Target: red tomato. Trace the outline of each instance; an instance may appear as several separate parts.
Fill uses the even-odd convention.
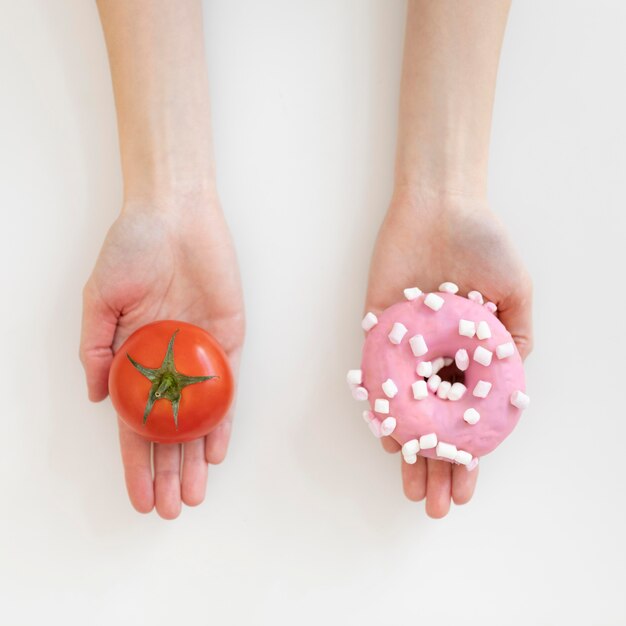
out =
[[[233,398],[234,381],[227,357],[220,345],[207,331],[188,323],[168,320],[150,323],[138,329],[123,344],[114,357],[109,376],[109,391],[113,405],[123,421],[137,433],[149,440],[162,443],[171,443],[189,441],[205,435],[215,428],[225,416]]]

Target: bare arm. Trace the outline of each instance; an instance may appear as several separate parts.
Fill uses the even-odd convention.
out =
[[[531,304],[532,296],[531,282],[501,223],[488,206],[486,195],[489,140],[497,67],[509,6],[508,0],[409,0],[406,29],[394,194],[379,233],[371,263],[365,310],[380,311],[398,300],[404,288],[417,285],[424,290],[436,290],[441,282],[452,281],[459,285],[462,295],[476,289],[498,306],[498,314],[513,336],[523,357],[530,352],[532,344]],[[412,500],[426,499],[426,510],[432,517],[442,517],[448,512],[451,500],[460,505],[470,500],[475,487],[478,471],[468,472],[464,467],[419,457],[414,465],[402,464],[402,476],[405,494]],[[392,438],[383,438],[383,446],[391,453],[400,449]]]
[[[510,2],[506,0],[482,0],[475,2],[464,0],[410,0],[408,9],[402,79],[396,172],[396,187],[401,190],[428,188],[438,192],[453,192],[484,197],[486,193],[487,166],[492,112],[498,63]]]
[[[201,1],[197,0],[129,0],[98,0],[98,6],[108,51],[116,105],[125,197],[126,202],[150,201],[174,195],[177,199],[183,194],[214,193],[214,169],[211,140],[208,83],[205,58]]]
[[[124,188],[122,210],[109,231],[83,294],[83,319],[80,354],[85,370],[90,400],[99,401],[107,397],[109,372],[114,352],[135,329],[156,319],[180,319],[205,328],[221,342],[236,373],[244,337],[244,309],[235,252],[216,192],[209,117],[209,104],[200,0],[99,0],[98,5],[109,54],[116,104]],[[139,512],[149,512],[154,506],[163,518],[177,517],[182,504],[197,505],[204,499],[208,463],[221,463],[226,453],[231,430],[232,410],[225,420],[206,437],[182,446],[154,444],[154,468],[151,461],[151,445],[119,421],[121,451],[130,501]]]

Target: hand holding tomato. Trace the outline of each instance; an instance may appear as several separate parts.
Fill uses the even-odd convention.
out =
[[[229,232],[215,197],[201,197],[183,206],[167,205],[167,212],[151,205],[126,207],[109,231],[94,269],[84,288],[83,301],[83,322],[80,354],[85,369],[90,400],[99,401],[114,393],[115,367],[111,374],[112,386],[109,390],[109,375],[115,354],[134,331],[158,319],[183,320],[208,331],[223,348],[233,373],[237,373],[244,334],[244,312],[236,258]],[[209,406],[202,414],[209,422],[198,428],[201,411],[197,405],[204,392],[202,385],[211,386],[213,380],[187,386],[182,391],[178,415],[179,429],[175,428],[171,403],[156,399],[146,423],[147,437],[162,442],[153,444],[124,421],[119,419],[120,443],[127,487],[132,504],[139,512],[149,512],[155,506],[161,517],[172,518],[180,514],[181,504],[198,505],[204,498],[208,465],[220,463],[225,456],[231,431],[232,405],[219,425]],[[185,376],[226,375],[191,357],[185,325],[176,323],[145,351],[137,345],[127,350],[137,363],[150,369],[158,368],[162,363],[173,332],[179,327],[173,349],[175,366]],[[131,370],[140,408],[139,422],[143,417],[152,383],[121,354]],[[228,392],[222,387],[227,379],[214,384],[222,398],[220,406],[225,408]],[[176,433],[192,437],[182,445],[167,443]],[[152,432],[157,426],[166,430]],[[151,446],[154,450],[152,467]]]

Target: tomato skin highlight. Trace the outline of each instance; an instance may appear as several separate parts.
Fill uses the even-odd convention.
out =
[[[185,322],[166,320],[151,323],[139,328],[129,337],[115,354],[109,375],[109,392],[113,405],[121,419],[138,434],[151,441],[161,443],[181,443],[205,436],[223,420],[232,402],[234,393],[234,379],[227,356],[215,338],[202,328]],[[177,330],[174,346],[174,363],[177,371],[188,376],[217,376],[215,378],[187,386],[182,390],[178,416],[178,429],[174,420],[172,403],[164,398],[157,399],[144,424],[143,417],[152,384],[130,361],[127,354],[146,368],[160,368],[163,361],[169,341]]]

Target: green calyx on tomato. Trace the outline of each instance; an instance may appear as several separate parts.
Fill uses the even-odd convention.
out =
[[[161,366],[157,369],[147,368],[136,361],[127,353],[128,358],[134,367],[152,383],[143,417],[143,424],[146,424],[149,414],[156,400],[165,399],[171,401],[175,425],[178,429],[178,412],[183,389],[187,386],[216,378],[218,376],[188,376],[181,373],[176,370],[173,351],[175,338],[179,330],[177,329],[173,334],[168,344],[167,350]]]

